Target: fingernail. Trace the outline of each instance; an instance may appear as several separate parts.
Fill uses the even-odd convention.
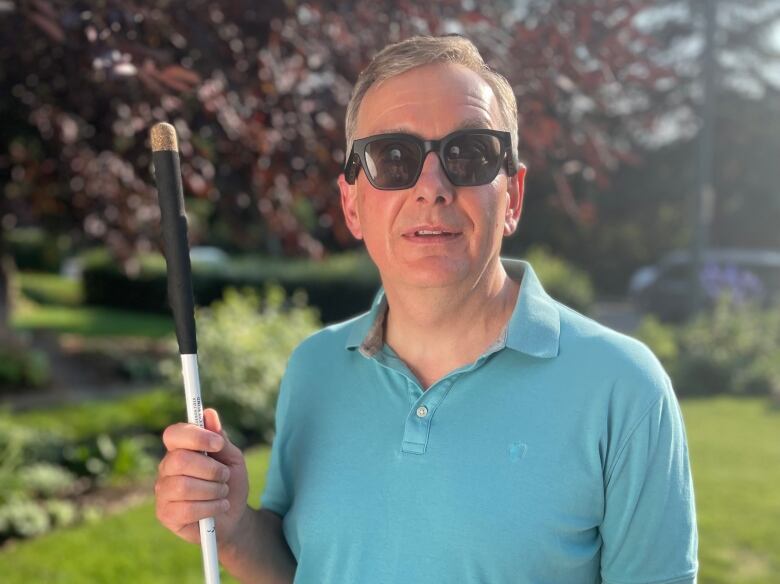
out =
[[[222,506],[223,511],[227,511],[229,509],[230,505],[229,501],[227,499],[223,499],[221,503],[221,508]]]
[[[222,438],[216,435],[209,438],[209,445],[212,450],[220,450],[222,446]]]
[[[230,470],[227,468],[223,468],[220,473],[220,478],[222,482],[226,482],[229,480],[230,476]]]

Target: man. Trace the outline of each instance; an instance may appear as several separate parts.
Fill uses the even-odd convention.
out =
[[[221,562],[244,582],[357,583],[510,583],[559,584],[694,583],[697,547],[693,493],[683,424],[669,378],[646,346],[584,317],[547,296],[529,263],[498,258],[502,238],[515,232],[521,212],[525,169],[516,159],[517,117],[515,100],[507,81],[487,68],[472,43],[460,37],[417,37],[383,49],[359,78],[347,111],[348,158],[339,185],[347,226],[364,244],[380,272],[383,286],[369,312],[311,335],[291,355],[277,404],[277,431],[260,512],[246,507],[247,473],[241,454],[223,434],[215,411],[207,410],[207,431],[181,423],[168,428],[163,437],[169,452],[160,465],[157,512],[162,523],[188,541],[197,542],[197,519],[216,516]]]

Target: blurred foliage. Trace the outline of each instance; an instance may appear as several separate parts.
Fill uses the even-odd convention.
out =
[[[35,272],[18,272],[15,277],[19,280],[19,290],[24,297],[37,303],[46,305],[77,306],[83,302],[82,284],[79,279],[65,277],[55,274]]]
[[[44,351],[32,348],[21,342],[14,341],[10,342],[0,342],[0,393],[21,388],[40,388],[48,384],[51,378],[50,365],[48,357]]]
[[[552,254],[546,246],[535,246],[530,249],[524,257],[530,263],[545,289],[553,298],[582,313],[586,313],[591,309],[594,302],[594,289],[588,274],[582,270],[578,269],[562,258]]]
[[[101,434],[126,435],[161,432],[168,424],[185,417],[184,404],[177,386],[176,390],[169,388],[161,388],[126,397],[100,401],[88,401],[78,404],[62,406],[54,408],[14,413],[14,420],[23,427],[39,431],[46,430],[71,441],[88,441]]]
[[[723,294],[718,300],[713,311],[699,314],[694,320],[682,325],[665,325],[653,317],[646,317],[634,334],[655,352],[673,379],[678,393],[688,395],[728,393],[742,395],[773,395],[780,398],[780,308],[762,309],[752,304],[735,305],[728,294]]]
[[[186,418],[180,392],[163,389],[109,402],[91,402],[51,409],[11,414],[0,411],[0,542],[10,537],[24,538],[40,535],[52,529],[94,516],[96,510],[83,497],[99,487],[123,485],[152,475],[161,449],[159,434],[167,425]]]
[[[621,164],[638,160],[641,149],[695,134],[700,17],[697,2],[634,0],[593,0],[575,3],[538,0],[514,4],[507,1],[413,3],[324,0],[303,3],[272,0],[261,5],[240,0],[217,3],[199,0],[185,4],[36,0],[0,6],[0,83],[9,90],[1,94],[0,177],[5,191],[0,210],[4,229],[35,224],[55,232],[71,231],[77,248],[96,240],[105,241],[123,261],[123,270],[134,273],[133,253],[158,247],[158,212],[151,183],[147,131],[156,120],[173,121],[179,134],[185,191],[192,200],[192,237],[227,248],[312,256],[355,245],[343,224],[335,181],[344,158],[343,118],[352,83],[374,53],[388,43],[417,34],[462,33],[475,41],[490,65],[507,75],[518,97],[521,121],[521,157],[531,167],[532,204],[540,209],[534,227],[563,250],[572,224],[579,229],[605,223],[594,191],[603,191]],[[774,53],[766,41],[780,10],[771,0],[721,1],[722,89],[752,98],[776,93],[776,85],[759,65]]]
[[[343,320],[367,309],[380,283],[378,271],[365,253],[346,252],[332,255],[323,260],[269,258],[245,255],[216,263],[193,263],[192,270],[193,293],[196,304],[205,306],[220,298],[228,287],[261,289],[269,283],[280,284],[289,295],[298,290],[305,290],[310,304],[318,309],[324,323]],[[85,303],[120,308],[170,313],[167,297],[167,278],[164,259],[160,254],[143,254],[138,257],[139,272],[133,279],[123,273],[105,250],[95,250],[85,255],[83,274]]]
[[[224,425],[233,431],[230,437],[259,438],[268,439],[273,428],[274,414],[279,385],[290,353],[303,339],[318,329],[320,325],[315,311],[305,306],[305,296],[300,294],[287,298],[283,289],[277,286],[268,286],[261,297],[256,291],[227,289],[223,299],[206,308],[197,310],[198,346],[198,359],[203,366],[199,376],[205,403],[218,409]],[[176,357],[165,364],[171,383],[182,385],[180,360]]]
[[[64,259],[70,250],[70,239],[65,235],[57,235],[51,234],[38,227],[15,228],[3,236],[9,253],[13,257],[16,267],[21,270],[48,271],[58,271]]]
[[[677,332],[674,325],[666,324],[656,317],[652,315],[644,316],[639,325],[631,334],[649,346],[673,379],[677,379],[676,367],[679,356],[678,340],[676,336]]]

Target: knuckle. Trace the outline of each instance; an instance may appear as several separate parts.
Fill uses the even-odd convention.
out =
[[[224,464],[217,463],[212,466],[210,470],[211,470],[209,479],[216,481],[223,481],[225,477],[225,469],[227,468]]]
[[[190,506],[184,503],[171,504],[172,509],[171,510],[170,515],[174,522],[178,525],[184,525],[188,523],[189,510]]]
[[[171,494],[177,499],[182,500],[186,499],[188,492],[188,487],[187,480],[182,477],[177,477],[172,481],[171,488]]]
[[[170,512],[169,505],[161,502],[156,507],[156,515],[158,519],[161,523],[167,527],[169,527],[172,525]]]
[[[182,459],[183,451],[179,450],[173,450],[166,456],[167,460],[165,467],[166,475],[171,476],[180,474],[184,466]]]

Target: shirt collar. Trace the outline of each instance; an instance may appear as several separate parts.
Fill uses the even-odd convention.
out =
[[[510,278],[521,284],[517,302],[507,325],[501,336],[505,341],[505,347],[536,357],[551,358],[559,354],[560,329],[560,315],[555,301],[547,294],[530,264],[523,260],[502,258],[501,262]],[[371,357],[383,347],[384,321],[388,307],[383,288],[380,288],[376,295],[368,312],[356,319],[351,328],[346,345],[347,350],[358,348],[364,356]]]

